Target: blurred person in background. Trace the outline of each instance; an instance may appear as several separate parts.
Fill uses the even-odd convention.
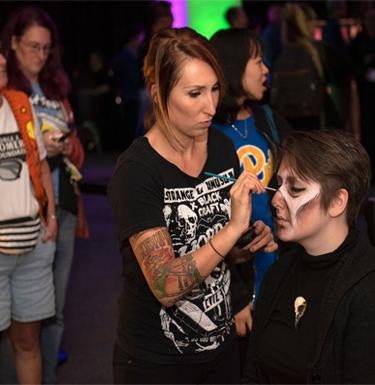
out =
[[[328,0],[326,3],[328,17],[323,29],[323,39],[326,43],[330,45],[343,57],[340,58],[349,61],[349,46],[345,41],[341,32],[340,19],[344,19],[348,16],[347,14],[348,8],[345,0]]]
[[[272,74],[271,105],[288,120],[294,129],[317,129],[324,126],[325,122],[324,109],[325,80],[324,63],[317,47],[311,36],[311,29],[304,13],[300,6],[294,3],[288,3],[283,7],[282,20],[282,35],[283,47],[274,64]]]
[[[243,7],[239,6],[234,6],[236,7],[229,7],[225,14],[225,18],[231,28],[247,28],[248,26],[248,18],[246,12]]]
[[[82,143],[87,150],[101,152],[102,148],[109,149],[109,133],[113,130],[111,116],[112,111],[111,107],[114,102],[111,87],[112,80],[110,75],[110,71],[103,53],[94,49],[89,52],[84,63],[79,66],[74,72],[73,77],[73,81],[77,97],[78,113],[76,114],[76,119],[79,123],[80,136]]]
[[[375,182],[375,138],[374,134],[375,122],[375,110],[374,106],[375,90],[375,9],[369,9],[363,17],[363,31],[359,33],[351,43],[351,52],[354,69],[357,82],[360,102],[361,120],[361,140],[363,145],[369,153],[372,165],[372,182]]]
[[[58,231],[53,269],[57,315],[43,322],[41,334],[41,343],[43,366],[43,383],[57,384],[56,372],[58,360],[58,355],[64,329],[63,311],[74,251],[76,230],[83,230],[82,236],[88,236],[86,228],[82,228],[82,201],[77,184],[81,177],[78,170],[82,165],[84,157],[83,149],[74,128],[73,113],[67,99],[70,84],[61,62],[59,40],[56,26],[47,13],[39,8],[31,6],[17,8],[4,26],[2,37],[4,52],[8,61],[7,65],[10,88],[22,91],[27,94],[40,122],[43,139],[47,152],[48,162],[51,169],[57,210]]]
[[[145,86],[143,74],[143,67],[144,61],[152,36],[156,33],[164,29],[173,27],[173,21],[174,21],[171,2],[163,0],[149,2],[149,11],[146,16],[146,21],[144,25],[144,39],[139,49],[139,53],[138,62],[141,79],[140,106],[139,111],[139,119],[141,123],[141,127],[139,131],[143,133],[145,132],[144,120],[148,112],[151,108],[150,96]]]
[[[263,43],[264,57],[263,59],[268,68],[272,71],[272,67],[277,57],[281,51],[282,46],[281,31],[282,7],[280,4],[270,4],[267,10],[267,23],[261,34],[262,41]]]
[[[113,65],[115,85],[116,91],[121,98],[123,110],[123,126],[119,128],[117,137],[112,139],[117,141],[119,148],[123,150],[137,137],[144,134],[144,126],[140,116],[140,106],[142,99],[141,91],[142,79],[138,61],[140,49],[144,38],[144,30],[138,25],[128,25],[123,36],[123,45],[119,53],[115,56]]]
[[[325,126],[339,129],[345,126],[342,98],[340,90],[341,74],[342,63],[340,61],[334,50],[324,40],[318,41],[315,40],[315,34],[317,18],[317,15],[314,9],[306,3],[300,3],[299,5],[305,16],[310,35],[319,53],[322,63],[324,71],[324,99],[323,103],[324,111],[324,124]]]
[[[55,314],[54,292],[52,266],[54,257],[57,228],[57,221],[51,175],[46,158],[46,153],[39,125],[26,94],[13,90],[5,90],[7,83],[7,74],[6,61],[0,48],[0,194],[0,337],[3,346],[9,341],[4,331],[8,331],[14,354],[16,376],[19,384],[42,384],[42,368],[40,346],[40,335],[41,321]],[[6,351],[2,348],[0,360],[2,364],[9,363],[10,357],[1,355]],[[9,380],[0,368],[1,381]],[[17,382],[14,378],[8,382]]]
[[[353,63],[350,54],[350,44],[344,37],[341,27],[340,20],[348,17],[348,9],[347,2],[342,0],[330,0],[326,2],[328,17],[327,21],[323,29],[323,40],[330,48],[333,52],[336,61],[335,74],[337,90],[336,92],[338,101],[337,105],[340,109],[340,117],[342,121],[342,127],[354,133],[354,134],[359,141],[361,137],[360,109],[357,83],[355,77]]]

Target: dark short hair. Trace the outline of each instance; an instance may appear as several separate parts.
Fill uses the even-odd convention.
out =
[[[285,161],[301,179],[318,182],[321,186],[321,206],[326,211],[335,197],[338,190],[342,188],[348,191],[349,196],[347,210],[347,220],[349,225],[354,224],[359,212],[362,203],[367,196],[369,190],[371,177],[371,164],[368,154],[361,144],[348,131],[332,129],[324,129],[309,131],[292,131],[284,140],[282,146],[281,161]]]
[[[223,70],[226,82],[226,93],[221,103],[219,104],[215,118],[220,122],[233,122],[238,112],[241,107],[238,103],[238,98],[247,95],[242,84],[242,80],[248,60],[263,55],[263,50],[261,41],[257,34],[245,28],[232,28],[230,29],[223,29],[218,31],[211,37],[210,41],[216,50]]]
[[[187,59],[192,58],[199,59],[209,64],[217,76],[221,97],[224,87],[224,80],[221,68],[215,52],[213,48],[207,39],[192,29],[186,27],[184,28],[167,28],[154,35],[152,39],[144,62],[144,75],[147,87],[150,91],[152,86],[156,86],[156,94],[152,101],[152,110],[146,118],[145,123],[147,130],[157,120],[162,129],[166,130],[168,135],[173,135],[170,131],[170,127],[167,104],[170,93],[173,88],[179,80],[181,68]]]
[[[26,92],[29,96],[31,93],[31,86],[30,82],[21,71],[15,54],[11,47],[12,36],[19,40],[31,26],[39,26],[48,30],[51,35],[52,50],[39,76],[39,82],[45,96],[51,99],[63,99],[67,94],[70,88],[70,83],[64,70],[61,63],[59,38],[57,28],[55,24],[47,13],[40,8],[33,6],[25,6],[15,10],[5,25],[2,33],[3,51],[7,59],[8,82],[8,86]]]

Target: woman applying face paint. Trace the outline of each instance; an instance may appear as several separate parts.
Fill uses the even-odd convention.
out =
[[[144,72],[146,83],[152,97],[152,109],[146,120],[147,133],[139,138],[120,156],[108,189],[108,196],[116,221],[124,267],[124,289],[119,304],[119,318],[114,356],[114,384],[162,384],[209,383],[238,384],[240,380],[238,348],[231,302],[231,276],[227,257],[251,257],[248,248],[272,252],[277,249],[269,227],[262,223],[255,224],[257,237],[243,249],[234,246],[248,226],[252,208],[250,193],[266,193],[265,189],[256,176],[246,172],[239,174],[238,160],[232,144],[227,137],[210,126],[224,89],[222,71],[215,53],[208,40],[190,28],[163,29],[153,36],[144,63]]]
[[[252,383],[375,383],[375,369],[373,362],[375,351],[375,248],[356,230],[356,219],[362,203],[367,196],[370,179],[370,165],[368,155],[360,144],[343,131],[323,130],[315,132],[293,132],[284,140],[281,161],[277,173],[279,188],[271,201],[276,210],[277,234],[282,241],[297,243],[296,247],[280,258],[270,270],[262,284],[257,304],[243,382]]]

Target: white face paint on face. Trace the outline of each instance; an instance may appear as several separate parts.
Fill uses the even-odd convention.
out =
[[[286,165],[282,162],[278,174],[278,178],[280,187],[272,199],[272,203],[276,210],[278,229],[278,236],[285,241],[294,241],[298,242],[311,236],[317,232],[325,215],[320,206],[320,197],[321,188],[319,183],[312,181],[305,181],[300,178]]]
[[[298,217],[299,215],[309,203],[319,196],[320,192],[320,185],[315,182],[311,182],[306,185],[303,189],[295,186],[295,177],[292,177],[292,184],[287,175],[285,180],[284,178],[281,186],[280,186],[278,191],[284,199],[289,211],[289,215],[291,222],[294,226],[297,225]]]

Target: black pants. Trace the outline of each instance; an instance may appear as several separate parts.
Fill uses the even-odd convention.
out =
[[[215,384],[240,384],[240,368],[239,351],[237,339],[235,339],[211,362],[192,364],[181,363],[177,364],[161,364],[135,359],[124,351],[116,344],[114,351],[114,384]]]

